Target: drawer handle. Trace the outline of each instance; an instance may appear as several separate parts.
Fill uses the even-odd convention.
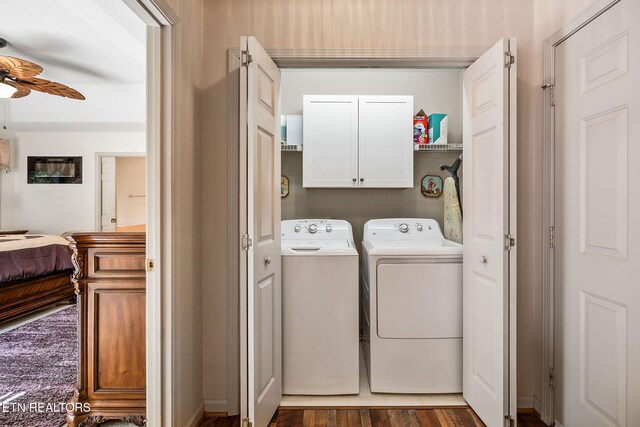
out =
[[[270,256],[266,256],[268,257],[264,257],[266,258],[264,259],[265,265],[269,265],[270,264],[272,260]]]
[[[487,257],[483,255],[483,256],[480,257],[480,261],[482,264],[486,264],[488,261]]]
[[[364,178],[360,178],[360,182],[364,182]]]

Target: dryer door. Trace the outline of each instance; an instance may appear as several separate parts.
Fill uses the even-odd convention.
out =
[[[381,263],[377,269],[377,332],[379,337],[385,339],[407,338],[412,339],[445,338],[462,338],[462,262],[451,263],[426,262],[417,263]]]

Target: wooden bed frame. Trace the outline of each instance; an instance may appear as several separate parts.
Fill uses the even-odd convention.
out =
[[[0,285],[0,324],[9,321],[56,303],[67,301],[75,304],[76,296],[71,280],[72,270],[64,272],[58,272],[36,278],[19,281],[6,285]]]

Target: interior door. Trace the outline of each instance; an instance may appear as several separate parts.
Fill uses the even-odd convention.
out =
[[[100,205],[101,213],[101,227],[102,231],[116,231],[116,158],[112,156],[103,156],[101,159],[101,197]]]
[[[414,155],[412,142],[413,134],[413,96],[359,96],[359,175],[360,187],[371,188],[409,188],[413,187],[413,169]]]
[[[464,127],[463,184],[464,221],[463,292],[463,393],[466,400],[488,427],[505,426],[505,418],[515,418],[515,248],[515,194],[515,97],[516,69],[510,58],[515,56],[515,39],[501,39],[465,71],[463,79],[463,123]]]
[[[640,155],[640,2],[622,0],[572,35],[555,49],[555,249],[555,279],[556,419],[566,427],[640,426],[640,316],[640,224],[637,220],[640,209],[640,170],[637,163]]]
[[[256,427],[266,427],[280,403],[282,396],[281,280],[280,203],[280,71],[254,37],[243,37],[241,41],[245,65],[241,69],[240,136],[246,140],[247,195],[246,199],[247,219],[247,236],[243,238],[246,251],[247,279],[247,289],[241,295],[246,303],[246,320],[241,318],[243,349],[247,351],[241,367],[241,379],[247,383],[241,389],[241,415]]]

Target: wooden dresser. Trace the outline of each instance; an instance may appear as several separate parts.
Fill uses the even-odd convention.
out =
[[[138,425],[144,424],[146,412],[145,301],[146,288],[145,249],[145,233],[136,232],[122,233],[68,233],[65,237],[71,242],[75,271],[72,279],[77,297],[79,321],[79,358],[77,386],[71,401],[76,407],[67,413],[68,426],[93,426],[111,419],[123,420]]]

